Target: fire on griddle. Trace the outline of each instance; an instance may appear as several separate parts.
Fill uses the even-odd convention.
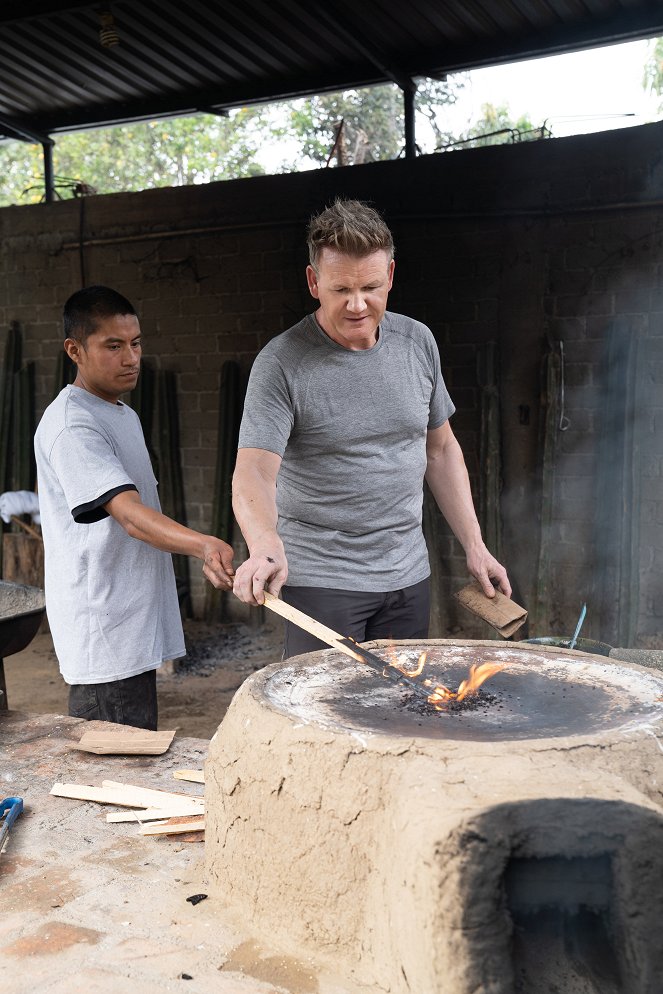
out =
[[[426,676],[421,682],[430,692],[426,703],[438,711],[461,710],[474,710],[481,704],[489,703],[488,697],[494,700],[494,695],[479,694],[480,689],[487,680],[505,668],[503,664],[488,661],[480,664],[471,664],[468,675],[459,685],[456,692]],[[421,677],[426,663],[427,653],[422,651],[414,668],[407,668],[407,657],[402,653],[392,664],[406,676],[411,679],[417,679]],[[418,699],[416,708],[423,713],[427,705]]]

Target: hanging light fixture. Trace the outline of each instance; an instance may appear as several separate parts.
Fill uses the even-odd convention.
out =
[[[111,48],[119,44],[120,38],[116,28],[113,14],[109,11],[101,11],[99,15],[100,24],[99,39],[101,46],[105,48]]]

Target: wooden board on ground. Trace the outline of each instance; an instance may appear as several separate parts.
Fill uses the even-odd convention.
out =
[[[150,825],[141,825],[139,830],[141,835],[162,835],[179,834],[204,830],[205,826],[205,822],[204,815],[186,818],[176,817],[169,819],[162,823],[157,823]]]
[[[173,777],[179,780],[205,784],[205,775],[203,770],[177,770],[173,772]]]
[[[116,812],[107,814],[106,819],[107,823],[118,823],[134,821],[142,822],[146,821],[165,820],[177,816],[197,816],[204,813],[204,805],[196,798],[194,803],[188,806],[184,805],[165,805],[161,807],[148,808],[136,810]]]
[[[178,800],[203,799],[203,795],[193,794],[183,791],[176,792],[158,788],[146,788],[141,786],[128,784],[109,780],[102,780],[102,787],[124,788],[131,796],[140,797],[142,796],[146,802],[144,806],[159,806],[167,799]]]
[[[84,785],[60,783],[55,783],[50,792],[55,796],[134,808],[163,807],[166,803],[170,807],[178,806],[188,808],[192,801],[197,801],[202,805],[203,799],[184,794],[178,794],[121,784],[105,780],[101,788]]]
[[[124,729],[104,731],[92,730],[84,732],[78,744],[73,747],[83,751],[101,755],[105,754],[148,755],[160,755],[166,752],[170,746],[175,735],[175,730],[163,731],[151,731],[128,726]]]

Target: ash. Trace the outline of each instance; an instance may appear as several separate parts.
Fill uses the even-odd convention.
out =
[[[281,658],[282,650],[282,631],[279,625],[256,628],[244,623],[208,623],[200,621],[189,620],[184,623],[185,640],[187,655],[177,661],[176,676],[210,677],[223,668],[246,676]]]

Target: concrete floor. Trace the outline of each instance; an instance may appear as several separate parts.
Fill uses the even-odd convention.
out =
[[[173,769],[203,768],[208,740],[176,737],[167,754],[157,757],[96,756],[72,749],[84,730],[102,724],[54,715],[35,715],[0,711],[0,796],[22,796],[26,808],[11,830],[6,852],[0,856],[0,986],[4,994],[113,994],[133,990],[140,994],[360,994],[333,978],[316,975],[309,964],[283,958],[276,951],[257,947],[251,937],[251,922],[234,920],[230,909],[211,897],[193,906],[185,898],[206,891],[202,867],[203,845],[177,837],[142,837],[132,824],[108,824],[104,818],[111,807],[49,795],[55,781],[100,785],[104,779],[199,794],[203,787],[173,780]]]

